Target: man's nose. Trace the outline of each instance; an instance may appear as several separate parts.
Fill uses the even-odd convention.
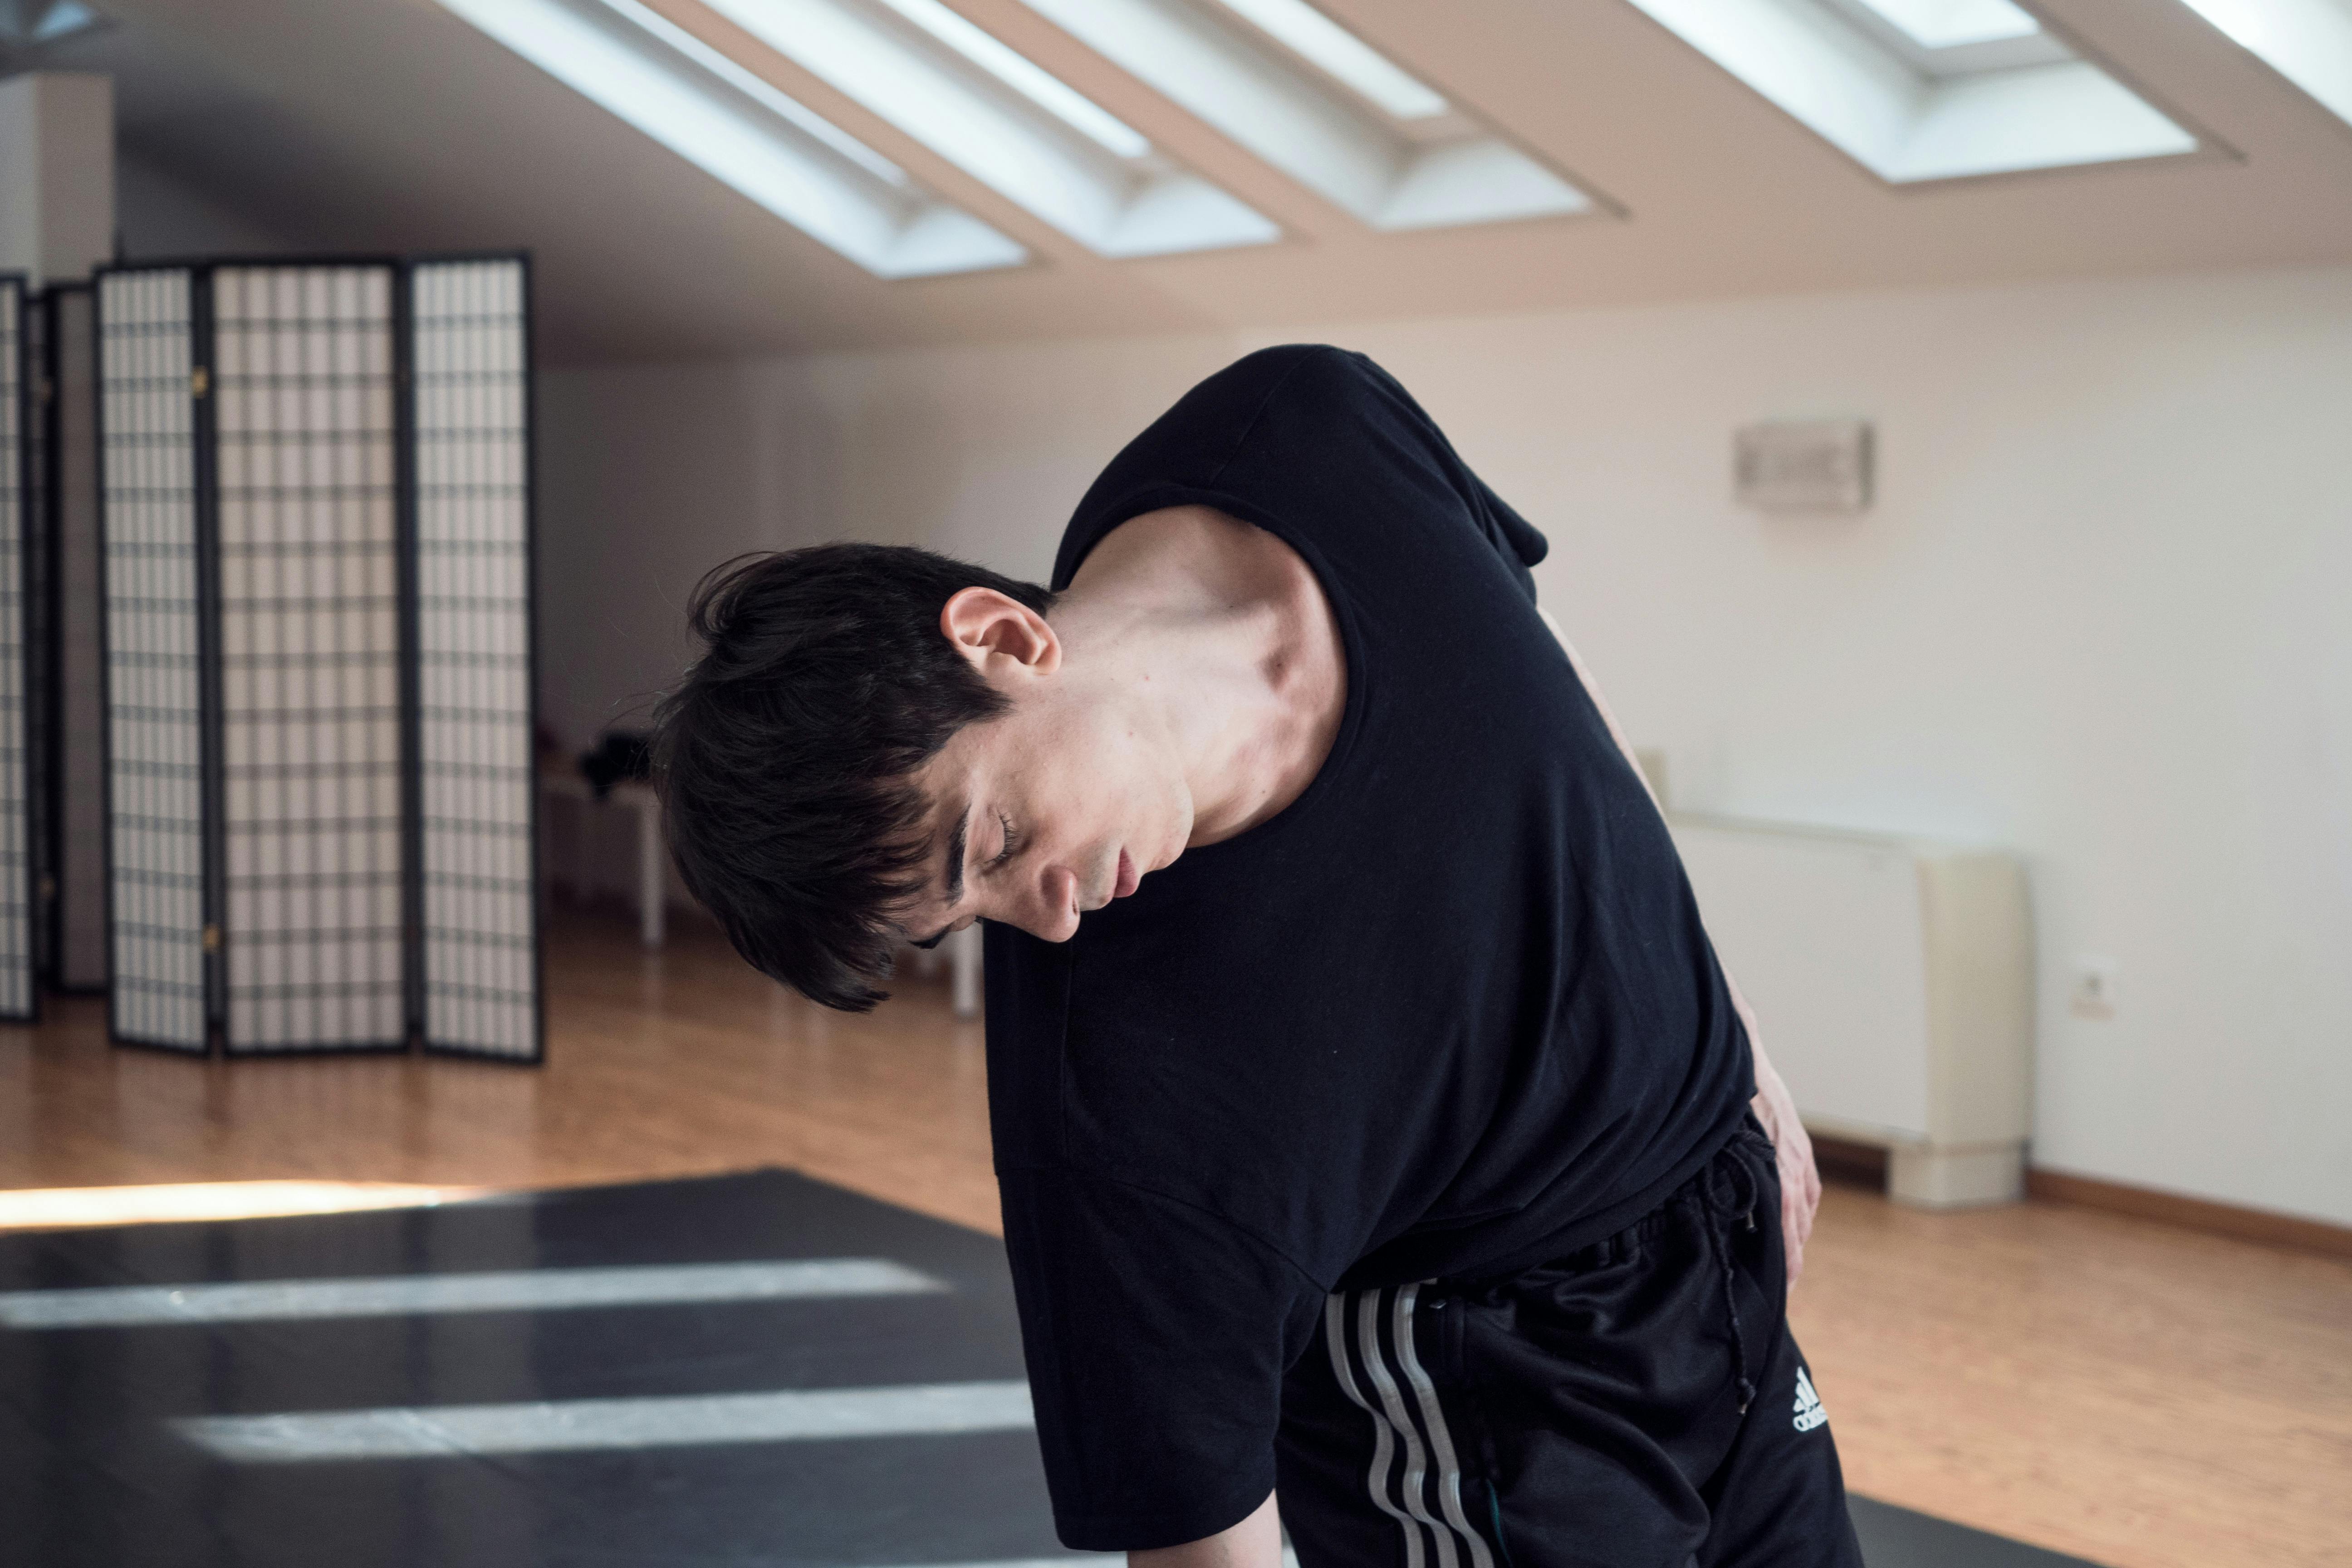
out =
[[[1077,883],[1075,872],[1064,867],[1049,865],[1039,875],[1032,889],[1034,906],[1026,927],[1033,934],[1050,942],[1061,942],[1074,934],[1078,923],[1076,903]]]

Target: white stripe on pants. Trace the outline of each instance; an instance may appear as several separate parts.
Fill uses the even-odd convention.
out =
[[[1487,1544],[1468,1524],[1460,1501],[1461,1475],[1458,1456],[1440,1401],[1413,1343],[1414,1319],[1421,1286],[1396,1287],[1390,1316],[1394,1350],[1385,1352],[1381,1342],[1381,1289],[1338,1293],[1328,1299],[1325,1316],[1327,1345],[1339,1387],[1373,1422],[1374,1451],[1366,1483],[1371,1501],[1405,1532],[1405,1568],[1424,1568],[1424,1530],[1438,1568],[1494,1568]],[[1378,1397],[1367,1398],[1353,1373],[1349,1340]],[[1417,1426],[1401,1389],[1410,1387],[1423,1420]],[[1427,1489],[1433,1480],[1442,1519],[1430,1511]],[[1391,1483],[1400,1455],[1404,1462],[1401,1483]]]

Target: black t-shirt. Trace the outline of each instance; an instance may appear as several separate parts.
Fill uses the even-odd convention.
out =
[[[1062,1540],[1075,1549],[1134,1550],[1195,1540],[1237,1522],[1271,1490],[1282,1375],[1312,1342],[1325,1296],[1334,1289],[1517,1271],[1622,1229],[1695,1173],[1738,1125],[1753,1089],[1750,1054],[1665,827],[1532,601],[1544,538],[1484,486],[1402,388],[1366,357],[1319,346],[1256,353],[1199,384],[1116,458],[1079,505],[1054,567],[1058,589],[1110,529],[1148,510],[1200,503],[1266,529],[1296,550],[1318,577],[1342,634],[1349,674],[1342,725],[1318,775],[1286,810],[1233,840],[1191,849],[1055,945],[997,923],[986,931],[988,1061],[995,1155],[1042,1446]]]

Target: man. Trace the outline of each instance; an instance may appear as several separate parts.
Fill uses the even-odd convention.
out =
[[[831,1005],[870,1006],[899,943],[987,920],[989,1072],[997,1166],[1045,1462],[1064,1542],[1157,1565],[1271,1568],[1284,1523],[1307,1567],[1548,1568],[1555,1564],[1859,1564],[1832,1444],[1783,1314],[1818,1191],[1806,1137],[1706,940],[1663,822],[1597,695],[1533,603],[1543,538],[1473,475],[1403,389],[1361,355],[1299,346],[1255,353],[1198,386],[1116,458],[1078,507],[1046,591],[919,552],[841,544],[736,564],[704,585],[694,616],[709,649],[663,710],[662,759],[679,866],[751,963]]]

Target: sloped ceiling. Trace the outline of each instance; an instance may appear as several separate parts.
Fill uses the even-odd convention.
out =
[[[1606,201],[1612,213],[1448,231],[1380,235],[1284,178],[1009,0],[951,2],[1285,226],[1284,243],[1239,252],[1119,262],[1097,258],[773,55],[752,61],[780,84],[1032,248],[1037,261],[1009,272],[914,281],[877,281],[423,0],[101,0],[116,26],[46,51],[41,66],[114,74],[123,150],[296,247],[340,252],[528,246],[537,254],[542,356],[553,362],[659,358],[1588,306],[1683,298],[2181,268],[2352,262],[2352,132],[2173,0],[2034,0],[2045,21],[2204,135],[2218,151],[2175,161],[1900,189],[1885,185],[1621,0],[1320,0],[1326,10]]]

